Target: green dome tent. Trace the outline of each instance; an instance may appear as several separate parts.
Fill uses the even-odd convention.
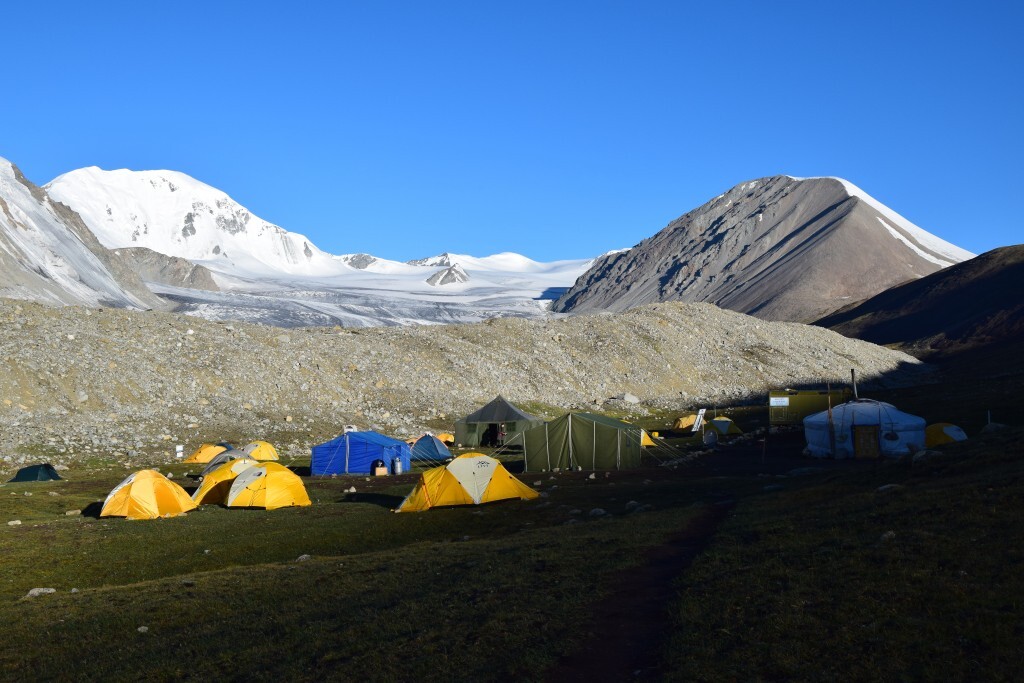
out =
[[[24,467],[19,470],[9,482],[29,482],[59,480],[61,479],[54,467],[48,463]]]

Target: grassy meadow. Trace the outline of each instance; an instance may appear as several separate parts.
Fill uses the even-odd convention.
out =
[[[543,494],[540,499],[403,514],[390,512],[412,488],[417,476],[305,478],[313,506],[267,512],[204,506],[181,518],[148,521],[97,518],[98,503],[127,472],[100,460],[63,473],[63,482],[0,485],[0,621],[0,678],[7,680],[568,680],[1017,680],[1024,662],[1024,429],[1009,428],[945,447],[925,462],[816,461],[800,457],[800,435],[747,440],[673,467],[650,461],[637,472],[521,474]],[[188,488],[198,468],[179,464],[163,469]],[[30,588],[53,587],[57,593],[26,599]]]

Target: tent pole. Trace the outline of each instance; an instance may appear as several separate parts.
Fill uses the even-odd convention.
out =
[[[617,453],[616,470],[621,469],[621,430],[617,430]]]

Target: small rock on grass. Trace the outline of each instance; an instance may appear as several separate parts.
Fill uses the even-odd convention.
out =
[[[77,509],[73,510],[67,510],[65,513],[66,516],[77,516],[81,515],[81,510]]]
[[[312,559],[312,556],[308,554],[303,554],[298,557],[296,561],[300,562],[304,562],[309,560]]]
[[[8,526],[18,526],[22,524],[21,520],[12,520],[7,522]]]
[[[889,484],[878,487],[875,492],[882,493],[888,493],[897,491],[903,489],[903,485],[895,484]]]
[[[56,588],[33,588],[26,594],[25,598],[33,598],[38,597],[44,595],[56,593]]]
[[[147,633],[150,629],[146,626],[141,626],[137,628],[137,632],[142,633]]]
[[[894,540],[896,535],[894,531],[890,530],[883,533],[879,539],[883,542]]]
[[[594,508],[589,512],[589,516],[594,517],[601,517],[606,515],[608,513],[604,509],[600,508]]]

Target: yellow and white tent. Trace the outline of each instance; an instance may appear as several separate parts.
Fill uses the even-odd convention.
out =
[[[967,434],[959,427],[950,423],[936,423],[926,427],[925,432],[925,446],[929,448],[944,444],[967,440]]]
[[[184,489],[155,470],[142,470],[130,475],[113,489],[105,500],[100,513],[100,517],[125,517],[129,519],[153,519],[180,515],[197,507]]]
[[[193,494],[192,499],[198,505],[215,503],[222,504],[226,501],[228,493],[235,478],[240,474],[248,469],[257,465],[257,461],[250,458],[244,457],[222,463],[214,469],[204,474],[201,484]]]
[[[246,469],[235,477],[225,499],[225,504],[229,507],[261,508],[271,510],[283,507],[311,505],[311,501],[300,478],[284,466],[271,462],[262,462]]]
[[[228,450],[225,446],[214,444],[204,443],[187,458],[182,462],[187,463],[208,463],[216,456]]]
[[[252,458],[259,461],[275,461],[279,460],[279,456],[274,446],[268,442],[264,441],[254,441],[241,449]]]
[[[200,476],[204,477],[225,463],[240,459],[255,462],[255,459],[250,456],[243,451],[238,449],[229,449],[214,457],[203,469]]]
[[[720,435],[742,434],[743,433],[735,423],[730,418],[723,416],[711,417],[705,416],[703,424],[704,429],[714,431]],[[680,417],[673,423],[673,430],[680,430],[691,431],[697,419],[697,414],[689,414]]]
[[[647,431],[642,429],[641,432],[641,441],[640,443],[641,447],[652,447],[656,446],[656,444]]]
[[[395,511],[400,512],[423,511],[436,506],[473,505],[508,499],[530,500],[539,497],[538,493],[515,478],[498,460],[480,453],[469,453],[456,457],[446,465],[430,469],[422,474],[420,480],[412,491]]]

